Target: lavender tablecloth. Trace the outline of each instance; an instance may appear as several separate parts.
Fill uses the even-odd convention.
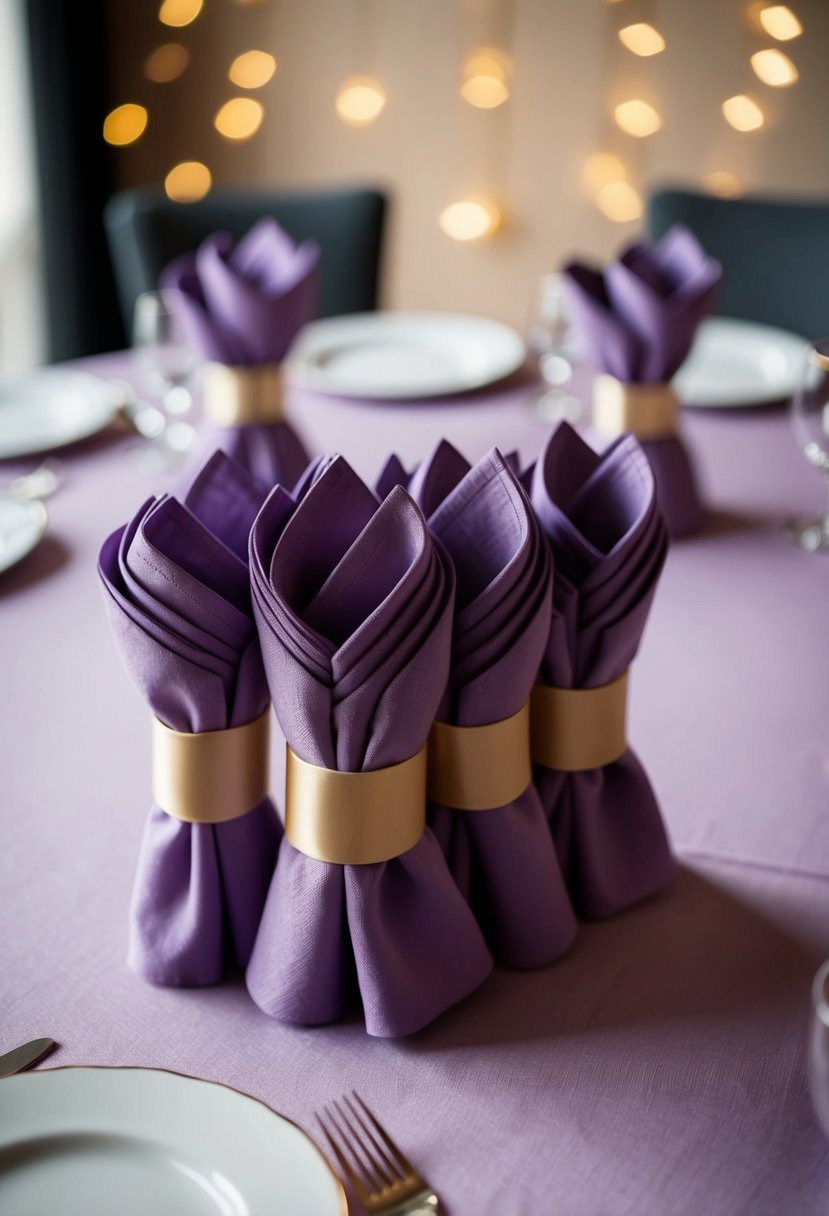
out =
[[[609,922],[583,925],[574,949],[555,966],[523,975],[497,971],[478,992],[421,1034],[401,1042],[369,1041],[359,1021],[303,1030],[270,1021],[250,1001],[241,979],[201,991],[162,990],[141,982],[125,966],[127,908],[148,793],[149,725],[108,644],[94,569],[99,541],[155,489],[124,460],[122,437],[103,436],[65,456],[66,480],[51,504],[50,537],[24,563],[0,578],[0,658],[3,672],[0,1049],[48,1032],[62,1044],[50,1063],[138,1064],[170,1068],[227,1082],[266,1100],[312,1132],[314,1107],[355,1085],[372,1103],[441,1192],[450,1216],[768,1216],[824,1214],[829,1193],[829,1149],[811,1113],[804,1078],[810,976],[829,951],[829,773],[824,648],[829,563],[785,547],[774,531],[783,514],[819,507],[822,486],[794,448],[783,413],[766,411],[686,416],[715,516],[706,534],[673,546],[632,676],[631,733],[652,779],[683,866],[671,891]],[[392,444],[411,468],[442,432],[473,460],[495,443],[518,448],[524,462],[536,455],[547,432],[534,421],[526,385],[514,384],[475,399],[386,409],[306,396],[294,401],[311,446],[339,447],[365,478],[372,478]]]

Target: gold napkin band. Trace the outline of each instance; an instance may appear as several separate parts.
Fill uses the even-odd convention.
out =
[[[189,823],[217,823],[239,818],[260,803],[269,793],[269,710],[259,717],[238,727],[203,733],[180,733],[169,728],[157,719],[153,719],[153,750],[152,783],[155,802],[169,815]]]
[[[619,759],[627,751],[626,732],[626,703],[628,676],[627,671],[613,682],[596,688],[580,689],[566,689],[536,684],[531,695],[531,751],[533,761],[548,768],[563,771],[580,771],[603,767]]]
[[[596,377],[593,386],[593,425],[602,433],[614,437],[626,431],[632,432],[637,438],[655,440],[673,435],[677,430],[678,400],[669,383],[637,384],[625,384],[612,375],[603,374]]]
[[[204,413],[209,420],[221,426],[232,426],[279,421],[283,416],[282,402],[283,394],[282,371],[280,363],[246,367],[210,362],[204,367],[202,385]]]
[[[378,770],[354,773],[330,770],[305,762],[288,747],[286,774],[285,835],[296,849],[318,860],[346,865],[359,865],[386,861],[407,851],[419,841],[425,826],[426,770],[426,745],[420,751],[402,763]]]
[[[525,791],[531,782],[532,774],[529,743],[530,703],[528,699],[519,711],[510,717],[490,724],[474,727],[457,727],[437,720],[433,725],[428,744],[428,795],[430,799],[446,807],[474,811],[502,807],[513,801]]]

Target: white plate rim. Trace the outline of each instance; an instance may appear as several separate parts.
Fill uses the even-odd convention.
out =
[[[672,382],[677,391],[683,407],[694,410],[715,410],[750,409],[784,402],[793,395],[799,385],[799,377],[792,373],[767,389],[753,390],[746,393],[733,386],[714,392],[703,391],[702,397],[695,398],[683,382],[689,379],[681,367]],[[789,362],[799,353],[804,355],[810,344],[808,339],[792,331],[763,323],[737,317],[715,315],[704,319],[698,332],[705,339],[706,332],[714,332],[723,337],[741,330],[753,334],[755,339],[775,343]],[[693,348],[688,357],[693,356]]]
[[[379,310],[324,318],[309,323],[300,333],[285,360],[284,369],[291,385],[337,397],[371,401],[415,401],[466,393],[497,383],[517,371],[526,360],[526,345],[520,334],[510,326],[493,318],[460,312],[419,310]],[[451,377],[430,387],[414,389],[391,385],[382,390],[377,386],[343,386],[313,362],[336,339],[339,332],[353,330],[356,334],[364,329],[370,336],[371,330],[399,329],[404,331],[417,326],[432,326],[442,323],[463,327],[479,326],[491,334],[496,333],[512,347],[511,355],[478,376],[461,379]]]
[[[209,1086],[234,1095],[263,1109],[269,1115],[293,1127],[311,1146],[334,1186],[340,1210],[339,1216],[348,1216],[348,1201],[342,1183],[314,1138],[294,1120],[278,1111],[268,1103],[228,1083],[196,1076],[173,1069],[155,1066],[135,1065],[67,1064],[25,1070],[0,1079],[0,1087],[5,1082],[48,1076],[56,1073],[95,1071],[95,1072],[161,1074],[201,1085]],[[0,1138],[0,1150],[4,1141]]]
[[[29,500],[18,498],[11,494],[1,493],[0,498],[10,501],[28,510],[33,518],[33,531],[26,547],[18,551],[8,561],[4,556],[0,547],[0,575],[13,568],[27,556],[40,544],[44,537],[48,526],[48,512],[41,499]]]
[[[4,384],[0,393],[0,411],[3,407],[2,396],[12,395],[18,385],[22,386],[39,381],[77,379],[77,387],[74,391],[81,392],[83,380],[89,385],[95,384],[95,391],[100,398],[90,407],[88,417],[58,441],[45,441],[41,438],[24,436],[21,441],[3,446],[0,442],[0,461],[9,460],[56,451],[87,439],[103,430],[114,418],[117,412],[117,402],[109,384],[105,378],[85,369],[75,367],[47,366],[34,369],[27,375],[23,375]]]

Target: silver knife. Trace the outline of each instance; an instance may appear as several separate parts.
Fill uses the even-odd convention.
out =
[[[28,1069],[41,1060],[56,1047],[56,1042],[50,1038],[40,1038],[27,1043],[16,1048],[0,1057],[0,1079]]]

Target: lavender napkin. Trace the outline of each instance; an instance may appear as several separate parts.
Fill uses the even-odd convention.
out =
[[[538,463],[525,475],[534,509],[551,548],[554,562],[554,608],[549,638],[541,666],[541,682],[563,688],[594,688],[610,683],[627,670],[636,654],[668,547],[667,528],[656,498],[653,474],[639,444],[631,435],[621,437],[600,457],[565,422],[552,434]],[[640,763],[630,748],[618,761],[599,770],[565,773],[535,766],[536,784],[552,828],[565,879],[577,912],[589,918],[607,916],[659,890],[672,878],[674,864],[655,795]]]
[[[407,480],[410,492],[428,516],[428,525],[454,561],[457,584],[450,677],[436,717],[460,727],[480,726],[512,716],[524,705],[532,690],[549,633],[551,614],[551,565],[549,551],[523,489],[496,448],[473,467],[444,440],[410,477],[393,456],[381,474],[378,486],[387,493],[394,473]],[[511,803],[484,811],[465,811],[430,803],[429,822],[444,851],[457,884],[472,908],[498,961],[510,967],[533,967],[552,961],[572,943],[576,925],[544,811],[533,783]]]
[[[235,246],[229,234],[220,232],[206,239],[196,252],[177,258],[162,272],[162,287],[171,293],[191,341],[204,359],[237,367],[250,367],[281,362],[299,329],[316,316],[319,248],[309,241],[297,246],[271,217],[264,217]],[[247,469],[266,490],[278,482],[292,486],[309,461],[302,442],[288,423],[282,421],[223,428],[210,426],[206,441],[211,448],[218,445]]]
[[[183,504],[168,496],[147,500],[132,520],[103,543],[98,566],[112,631],[130,675],[154,714],[167,726],[179,732],[215,731],[252,721],[266,709],[269,699],[251,607],[246,557],[248,533],[263,496],[245,472],[218,451],[200,472]],[[217,982],[229,966],[248,963],[282,831],[273,804],[267,798],[245,816],[220,824],[185,824],[153,805],[146,825],[132,899],[128,963],[145,978],[162,984],[203,985]]]
[[[394,489],[382,505],[340,456],[324,467],[296,508],[279,486],[262,507],[251,534],[251,576],[255,611],[273,703],[288,744],[302,760],[331,770],[366,771],[401,763],[417,752],[425,741],[447,681],[454,589],[451,564],[431,539],[420,511],[403,489]],[[350,867],[312,859],[283,840],[247,976],[250,993],[264,1011],[280,1020],[312,1024],[332,1021],[343,1013],[354,985],[359,989],[368,1034],[393,1037],[416,1031],[481,984],[492,962],[471,911],[454,884],[436,840],[428,827],[413,849],[387,862]]]
[[[649,384],[669,381],[687,357],[699,322],[711,309],[722,272],[720,264],[707,256],[690,230],[677,224],[656,244],[637,242],[626,248],[604,273],[574,261],[564,268],[564,283],[569,308],[593,367],[627,384]],[[666,438],[641,441],[653,468],[661,504],[673,536],[689,534],[702,526],[704,513],[688,451],[678,433]]]

